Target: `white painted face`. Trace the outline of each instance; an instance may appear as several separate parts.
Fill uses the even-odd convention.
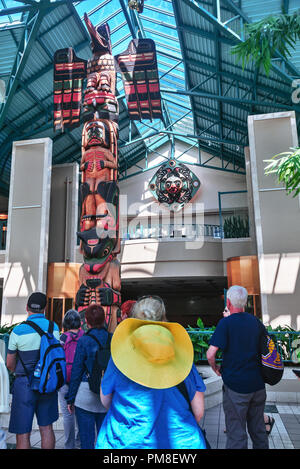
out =
[[[173,175],[172,175],[168,177],[165,183],[166,190],[171,193],[175,193],[181,190],[182,186],[182,181],[177,177]]]

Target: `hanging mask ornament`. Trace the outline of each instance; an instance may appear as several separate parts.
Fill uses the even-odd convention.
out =
[[[143,12],[144,4],[144,0],[128,0],[128,7],[131,9],[135,10],[139,13],[141,13]]]
[[[189,202],[194,197],[200,186],[200,182],[196,175],[185,165],[171,158],[167,163],[163,164],[155,174],[149,184],[149,188],[152,194],[157,200],[158,202],[163,204],[169,208],[170,210],[177,211],[181,210],[185,204]]]

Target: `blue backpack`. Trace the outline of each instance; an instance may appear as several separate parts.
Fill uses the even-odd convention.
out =
[[[44,332],[39,326],[32,321],[28,320],[23,323],[31,327],[41,336],[40,355],[39,361],[32,375],[29,375],[23,363],[22,363],[30,383],[31,389],[35,390],[42,394],[46,394],[53,393],[65,384],[66,380],[66,362],[64,349],[58,340],[53,336],[54,325],[53,321],[49,321],[49,325],[48,332]]]

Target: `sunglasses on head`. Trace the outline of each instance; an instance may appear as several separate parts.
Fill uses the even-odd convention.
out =
[[[141,301],[145,299],[153,299],[157,300],[161,303],[163,303],[163,301],[159,296],[153,295],[145,295],[143,296],[138,298],[137,301]]]

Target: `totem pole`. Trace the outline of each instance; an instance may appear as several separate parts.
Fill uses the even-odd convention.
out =
[[[79,237],[80,241],[80,251],[83,256],[83,263],[80,268],[79,275],[80,287],[76,297],[76,306],[84,320],[84,311],[92,302],[104,307],[106,327],[112,332],[120,319],[121,288],[120,275],[120,264],[116,257],[120,250],[118,202],[119,198],[119,190],[117,181],[118,173],[118,102],[115,95],[116,83],[116,73],[111,48],[109,26],[105,24],[96,30],[86,14],[84,19],[91,38],[92,58],[86,62],[76,57],[72,49],[58,50],[55,55],[54,90],[54,102],[57,95],[62,99],[56,99],[57,108],[54,112],[55,129],[78,126],[82,97],[82,80],[87,77],[81,116],[83,122],[82,141],[82,155],[80,164],[81,178],[81,212]],[[58,75],[59,68],[64,68],[65,76]]]
[[[116,94],[116,72],[121,73],[124,85],[130,120],[161,118],[162,114],[155,45],[151,39],[135,39],[130,42],[127,50],[115,57],[112,54],[109,26],[104,24],[95,28],[85,13],[84,18],[91,40],[92,58],[87,61],[76,57],[72,48],[63,49],[56,52],[54,58],[54,130],[72,129],[83,122],[80,169],[81,173],[81,212],[79,237],[80,241],[80,251],[83,256],[83,263],[80,268],[79,275],[80,287],[76,296],[76,306],[84,321],[84,311],[92,303],[100,304],[104,309],[106,326],[112,333],[121,319],[121,295],[120,264],[116,256],[120,251],[119,224],[118,150],[118,123],[119,109]],[[86,77],[86,87],[83,93],[83,81]]]

